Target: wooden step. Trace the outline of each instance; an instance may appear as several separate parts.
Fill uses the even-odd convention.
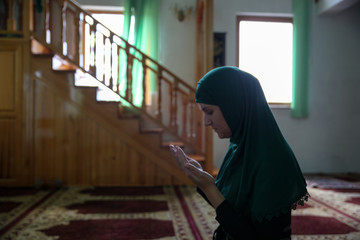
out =
[[[75,87],[78,89],[85,95],[87,96],[87,100],[90,100],[96,102],[96,96],[97,88],[95,87],[90,87],[83,86],[79,87]]]
[[[51,58],[55,56],[55,54],[51,52],[49,53],[32,53],[32,56],[37,57],[50,57]]]
[[[54,55],[53,60],[53,69],[56,71],[74,71],[74,74],[78,67],[61,58],[59,55]]]
[[[118,117],[121,118],[140,118],[141,116],[141,112],[133,107],[124,106],[120,103],[119,102],[119,106]]]
[[[53,69],[54,72],[58,74],[70,74],[74,75],[76,72],[76,70],[74,69],[62,69],[64,70],[58,69]]]
[[[184,148],[184,143],[179,141],[164,141],[166,142],[162,142],[162,147],[167,148],[171,145],[178,146],[182,148],[183,146]]]
[[[140,132],[146,134],[159,134],[164,132],[164,129],[162,128],[140,128]]]
[[[59,68],[53,69],[54,72],[63,73],[61,72],[66,73],[71,73],[75,74],[76,70],[77,69],[73,69],[65,67],[61,67]]]
[[[33,39],[31,41],[31,53],[34,55],[46,55],[50,56],[50,55],[54,56],[54,54],[51,49],[48,48],[39,43],[37,40]]]
[[[99,101],[97,102],[101,107],[101,108],[112,114],[113,116],[117,116],[119,109],[118,111],[119,104],[118,102],[110,101]]]

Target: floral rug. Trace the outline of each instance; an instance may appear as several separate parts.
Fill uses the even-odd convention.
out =
[[[293,235],[292,239],[298,240],[307,239],[321,239],[338,240],[343,239],[356,240],[360,240],[360,182],[356,179],[351,179],[347,177],[340,176],[314,175],[312,176],[306,176],[308,186],[308,190],[311,196],[305,206],[298,209],[292,212],[292,231]]]
[[[173,239],[193,240],[211,239],[213,231],[218,225],[215,219],[215,213],[212,207],[208,205],[192,186],[134,187],[98,187],[82,186],[57,189],[40,190],[27,188],[0,188],[0,239],[13,240],[75,240],[154,239],[168,240]],[[347,179],[320,175],[322,176],[306,176],[309,192],[311,197],[305,205],[292,212],[292,239],[297,240],[327,239],[331,240],[344,239],[360,240],[360,182]]]
[[[52,239],[71,240],[79,240],[84,239],[88,240],[141,239],[210,239],[217,224],[214,218],[214,210],[197,194],[195,187],[172,187],[104,187],[100,188],[88,187],[74,187],[52,191],[26,191],[20,194],[21,190],[15,191],[13,189],[3,190],[0,199],[0,238],[12,240],[48,240]]]

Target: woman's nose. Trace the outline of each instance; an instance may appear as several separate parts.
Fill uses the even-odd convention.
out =
[[[211,120],[209,118],[205,117],[204,120],[204,125],[207,126],[211,125]]]

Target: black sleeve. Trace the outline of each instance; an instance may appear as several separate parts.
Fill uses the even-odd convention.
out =
[[[225,199],[216,209],[216,219],[219,223],[223,230],[234,239],[252,239],[250,240],[257,239],[265,240],[268,239],[278,239],[289,238],[291,234],[291,210],[286,214],[275,217],[269,221],[265,219],[261,222],[253,222],[250,217],[241,215],[237,213],[230,203]],[[206,196],[198,187],[197,192],[211,205]]]
[[[216,209],[216,219],[225,232],[229,235],[234,239],[254,239],[255,233],[254,225],[249,217],[238,215],[237,213],[227,200],[224,200]]]
[[[224,200],[218,207],[216,210],[216,219],[220,224],[224,231],[234,239],[259,239],[263,240],[270,239],[280,239],[289,238],[291,234],[291,210],[286,214],[281,214],[277,217],[273,217],[270,221],[265,219],[260,222],[256,221],[252,221],[250,217],[242,216],[238,214],[227,200]]]
[[[251,222],[250,218],[244,217],[240,217],[233,208],[227,200],[224,200],[216,209],[216,219],[219,223],[225,232],[229,235],[234,239],[253,239],[254,233],[254,227]],[[208,199],[205,194],[201,189],[197,188],[197,192],[211,205],[212,205]]]

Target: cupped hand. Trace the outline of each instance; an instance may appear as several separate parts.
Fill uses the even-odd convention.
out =
[[[184,167],[187,162],[188,164],[188,159],[182,154],[180,152],[180,148],[178,146],[170,145],[169,147],[172,154],[177,164],[181,170],[184,170]]]
[[[204,192],[208,199],[210,201],[214,208],[216,208],[224,201],[224,197],[218,189],[215,184],[215,179],[208,173],[203,170],[199,162],[187,156],[180,147],[176,146],[170,145],[170,150],[174,158],[178,165],[184,172],[188,178]]]
[[[172,154],[176,162],[180,169],[185,170],[184,168],[185,164],[191,164],[197,168],[202,170],[202,168],[201,164],[197,161],[193,159],[186,155],[182,149],[178,146],[170,145],[169,147]]]
[[[187,156],[179,146],[176,146],[170,145],[170,149],[173,156],[178,165],[185,173],[188,178],[201,189],[205,188],[210,185],[214,185],[214,178],[208,173],[204,171],[203,170],[201,164],[195,160]]]

